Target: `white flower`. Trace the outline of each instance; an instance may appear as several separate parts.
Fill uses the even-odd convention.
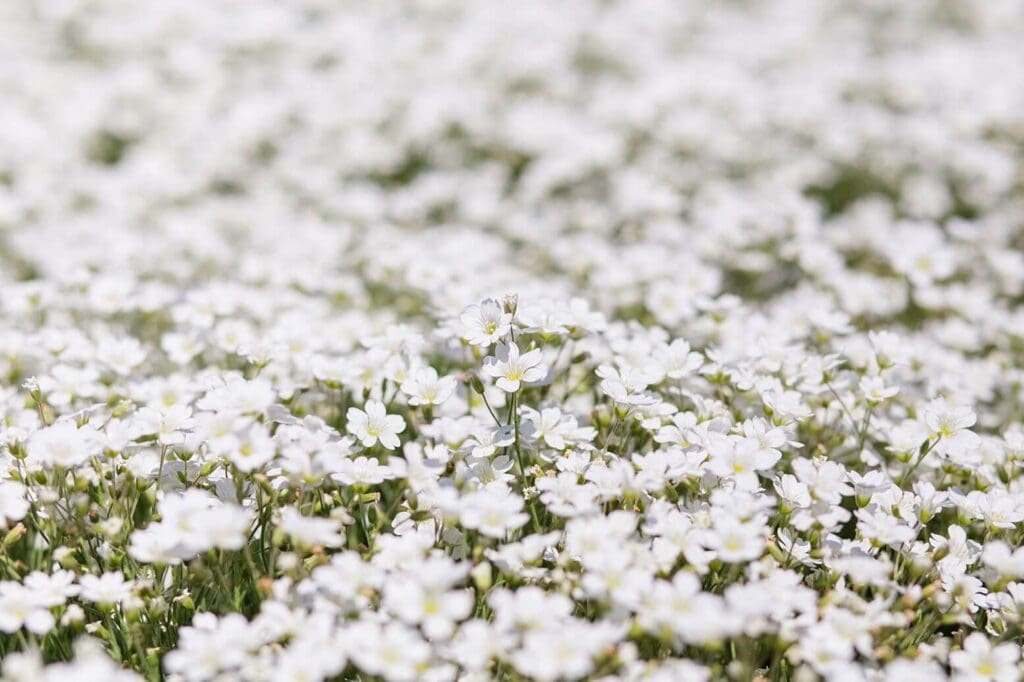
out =
[[[577,428],[575,419],[571,417],[566,418],[559,408],[545,408],[538,412],[534,410],[525,411],[524,415],[526,422],[531,427],[527,435],[539,440],[549,447],[558,450],[564,450],[567,446],[566,438],[571,438]]]
[[[62,606],[68,598],[77,594],[79,590],[75,582],[76,577],[74,573],[64,570],[58,570],[53,573],[49,574],[38,571],[31,573],[24,578],[23,582],[24,586],[30,589],[39,603],[48,607]]]
[[[964,456],[969,451],[979,447],[981,439],[969,429],[976,423],[976,416],[973,410],[967,406],[950,407],[942,397],[930,402],[925,409],[924,418],[933,438],[940,439],[934,449],[939,454],[944,454],[954,459]]]
[[[543,364],[543,358],[540,349],[535,349],[521,355],[518,347],[515,343],[507,344],[502,343],[497,346],[495,355],[487,357],[483,369],[484,373],[496,379],[496,385],[507,393],[513,393],[518,391],[522,383],[533,383],[541,381],[547,374],[548,370]]]
[[[865,398],[871,404],[879,404],[884,402],[898,394],[900,388],[893,386],[887,386],[881,376],[867,376],[860,378],[859,387]]]
[[[987,523],[995,527],[1009,529],[1024,520],[1024,508],[1016,496],[1010,495],[998,490],[994,490],[986,494],[982,493],[977,499],[978,503],[978,513]],[[971,495],[981,491],[972,491]]]
[[[99,343],[97,349],[97,359],[119,375],[128,375],[134,369],[143,363],[146,358],[146,351],[142,344],[134,337],[119,338],[105,337]]]
[[[724,618],[724,605],[720,596],[702,592],[699,578],[688,571],[678,571],[671,581],[657,580],[644,596],[638,615],[638,620],[642,627],[652,632],[661,632],[667,629],[689,643],[701,643],[716,639],[732,627]]]
[[[677,380],[695,373],[704,364],[704,358],[700,353],[692,352],[690,344],[682,339],[676,339],[670,344],[658,350],[657,358],[666,376]]]
[[[349,631],[349,641],[346,643],[353,659],[360,668],[370,674],[378,675],[391,680],[410,681],[418,679],[418,673],[431,656],[431,649],[418,632],[399,623],[393,622],[382,626],[372,623],[363,623]]]
[[[128,581],[120,571],[103,573],[99,576],[89,574],[81,576],[79,581],[81,589],[80,595],[83,599],[104,605],[112,605],[120,603],[131,597],[135,586],[134,581]]]
[[[462,338],[472,345],[477,345],[486,347],[496,342],[510,332],[513,315],[509,313],[504,312],[500,303],[493,299],[486,299],[481,304],[468,306],[461,314],[459,319],[462,326]]]
[[[710,443],[711,458],[707,467],[716,474],[723,477],[731,477],[739,488],[746,490],[756,490],[759,485],[757,472],[771,469],[782,455],[774,448],[762,448],[756,439],[735,437],[712,433]]]
[[[475,530],[488,537],[503,538],[510,530],[514,530],[524,525],[529,518],[529,514],[522,512],[524,505],[522,498],[509,492],[491,489],[485,489],[470,494],[463,498],[458,518],[464,527]]]
[[[136,422],[142,434],[156,434],[158,443],[162,445],[179,445],[185,441],[185,433],[194,427],[196,422],[192,417],[192,410],[188,406],[176,404],[161,410],[150,407],[143,408],[136,414]]]
[[[271,383],[264,379],[245,380],[241,379],[234,379],[223,385],[210,390],[204,397],[197,402],[197,407],[202,410],[221,411],[227,411],[242,414],[253,414],[263,412],[275,402],[275,392]]]
[[[24,627],[34,634],[41,635],[50,631],[55,625],[55,618],[49,610],[51,604],[45,598],[45,594],[13,581],[1,581],[0,586],[0,632],[10,635]]]
[[[223,502],[204,491],[192,488],[163,498],[158,506],[161,520],[131,534],[130,554],[138,561],[157,564],[172,565],[191,558],[212,548],[235,550],[243,548],[252,521],[253,513],[236,505]]]
[[[244,432],[236,435],[235,445],[229,449],[226,454],[227,459],[241,471],[246,472],[255,471],[273,459],[276,453],[276,444],[262,425],[255,424]]]
[[[731,563],[756,560],[762,553],[765,546],[766,530],[762,525],[752,522],[743,522],[727,517],[723,517],[716,522],[712,530],[708,532],[706,539],[708,545],[716,550],[718,558],[723,561]]]
[[[428,366],[416,370],[409,379],[401,384],[401,390],[409,396],[409,404],[414,406],[427,405],[440,405],[446,402],[454,393],[457,386],[457,381],[455,377],[448,376],[439,378],[438,373],[434,368]]]
[[[656,394],[645,390],[656,378],[647,370],[632,368],[628,368],[620,370],[608,365],[602,365],[596,371],[597,375],[602,378],[600,385],[602,392],[610,397],[617,403],[635,407],[643,407],[655,405],[661,401]]]
[[[364,406],[366,411],[353,407],[347,410],[347,430],[360,441],[364,447],[371,447],[379,442],[384,449],[392,450],[398,447],[400,443],[398,434],[404,431],[406,424],[404,419],[399,415],[388,415],[384,404],[376,400],[368,400]]]
[[[384,585],[384,605],[406,624],[420,624],[426,635],[432,639],[448,639],[454,630],[455,623],[469,616],[474,604],[473,592],[467,589],[451,589],[464,578],[467,572],[466,564],[459,565],[447,558],[435,558],[423,562],[414,572],[395,575]]]
[[[976,542],[967,538],[966,532],[962,527],[953,525],[948,528],[948,539],[937,535],[932,535],[931,542],[936,549],[944,549],[946,554],[939,562],[940,570],[944,573],[964,573],[970,565],[977,561],[981,553],[981,546]]]
[[[377,460],[363,456],[342,460],[337,466],[337,471],[331,476],[336,480],[346,485],[375,485],[393,477],[393,473],[390,467],[380,464]]]
[[[848,482],[846,472],[843,466],[835,462],[818,460],[814,461],[803,458],[797,458],[792,461],[791,466],[798,480],[808,486],[814,498],[837,505],[844,495],[851,495],[854,491]]]
[[[27,497],[28,489],[22,484],[15,481],[0,481],[0,529],[7,529],[12,522],[17,522],[24,518],[30,507]]]
[[[986,636],[979,632],[973,632],[964,640],[963,648],[950,654],[950,665],[954,672],[954,680],[966,682],[982,682],[986,681],[1005,682],[1013,682],[1019,679],[1018,662],[1020,653],[1017,645],[1009,642],[993,646]]]
[[[560,679],[577,679],[585,677],[593,670],[595,659],[613,643],[619,640],[620,634],[613,625],[599,622],[592,623],[578,619],[567,619],[560,622],[550,622],[544,628],[528,632],[524,637],[522,648],[513,655],[512,661],[517,670],[531,679],[548,682]]]
[[[26,445],[30,461],[48,467],[74,468],[87,462],[91,456],[97,453],[99,440],[96,433],[88,428],[79,429],[72,421],[62,420],[33,434]]]
[[[995,570],[1002,576],[1008,576],[1017,579],[1024,579],[1024,547],[1018,547],[1012,550],[1007,544],[1001,541],[993,541],[985,545],[982,555],[982,559],[985,565]]]
[[[209,613],[200,613],[194,617],[190,626],[182,628],[177,648],[167,653],[164,664],[168,672],[182,675],[185,679],[196,682],[213,678],[223,671],[229,671],[241,664],[247,659],[247,653],[254,639],[254,633],[245,617],[236,613],[230,613],[221,618]]]
[[[514,425],[509,424],[495,427],[482,428],[467,439],[467,446],[471,448],[470,455],[475,458],[484,458],[493,456],[498,448],[511,446],[515,440],[515,432]]]
[[[858,520],[857,530],[862,536],[879,544],[891,546],[897,548],[911,541],[917,536],[917,531],[898,518],[883,510],[870,508],[858,510],[856,514]]]
[[[340,524],[333,519],[309,517],[303,515],[293,507],[289,506],[283,508],[280,513],[279,526],[283,532],[302,544],[309,546],[321,545],[327,547],[337,547],[344,544],[344,539],[340,532]]]
[[[38,378],[38,386],[50,404],[58,406],[67,406],[76,398],[87,398],[95,396],[99,390],[99,371],[93,367],[74,367],[66,365],[58,365],[53,367],[49,375],[43,375]]]

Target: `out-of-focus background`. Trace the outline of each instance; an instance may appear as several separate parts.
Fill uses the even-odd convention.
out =
[[[536,285],[548,292],[585,291],[604,308],[648,305],[666,324],[679,320],[695,297],[730,291],[769,295],[793,282],[787,263],[822,277],[852,262],[834,253],[877,249],[904,274],[934,267],[915,256],[943,250],[924,227],[892,240],[899,220],[962,221],[996,247],[1021,239],[1020,150],[1024,135],[1024,11],[1018,1],[680,2],[673,0],[576,0],[548,2],[177,0],[29,0],[3,4],[0,37],[0,259],[6,281],[38,277],[100,288],[97,298],[130,288],[135,277],[289,283],[309,290],[350,295],[363,287],[350,273],[453,309],[485,292]],[[836,287],[848,311],[871,312],[881,299],[902,304],[900,289],[865,272]],[[988,267],[1019,283],[1018,261],[1003,251]],[[147,305],[161,305],[159,287]]]

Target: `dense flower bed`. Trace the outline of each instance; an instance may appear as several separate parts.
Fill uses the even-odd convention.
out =
[[[36,0],[2,3],[0,26],[0,649],[3,680],[614,680],[1020,680],[1024,605],[1024,196],[1020,161],[1024,139],[1024,9],[1014,0],[683,2],[675,0],[435,1]]]

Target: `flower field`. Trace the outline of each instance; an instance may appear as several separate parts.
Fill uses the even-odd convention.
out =
[[[1024,674],[1024,82],[1024,6],[1014,0],[778,0],[352,1],[316,0],[28,0],[0,5],[0,680],[7,682],[462,680],[1017,682]]]

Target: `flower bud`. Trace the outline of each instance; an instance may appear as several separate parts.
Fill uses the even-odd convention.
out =
[[[474,567],[470,573],[472,580],[478,591],[485,592],[492,586],[492,566],[487,562],[481,562]]]

